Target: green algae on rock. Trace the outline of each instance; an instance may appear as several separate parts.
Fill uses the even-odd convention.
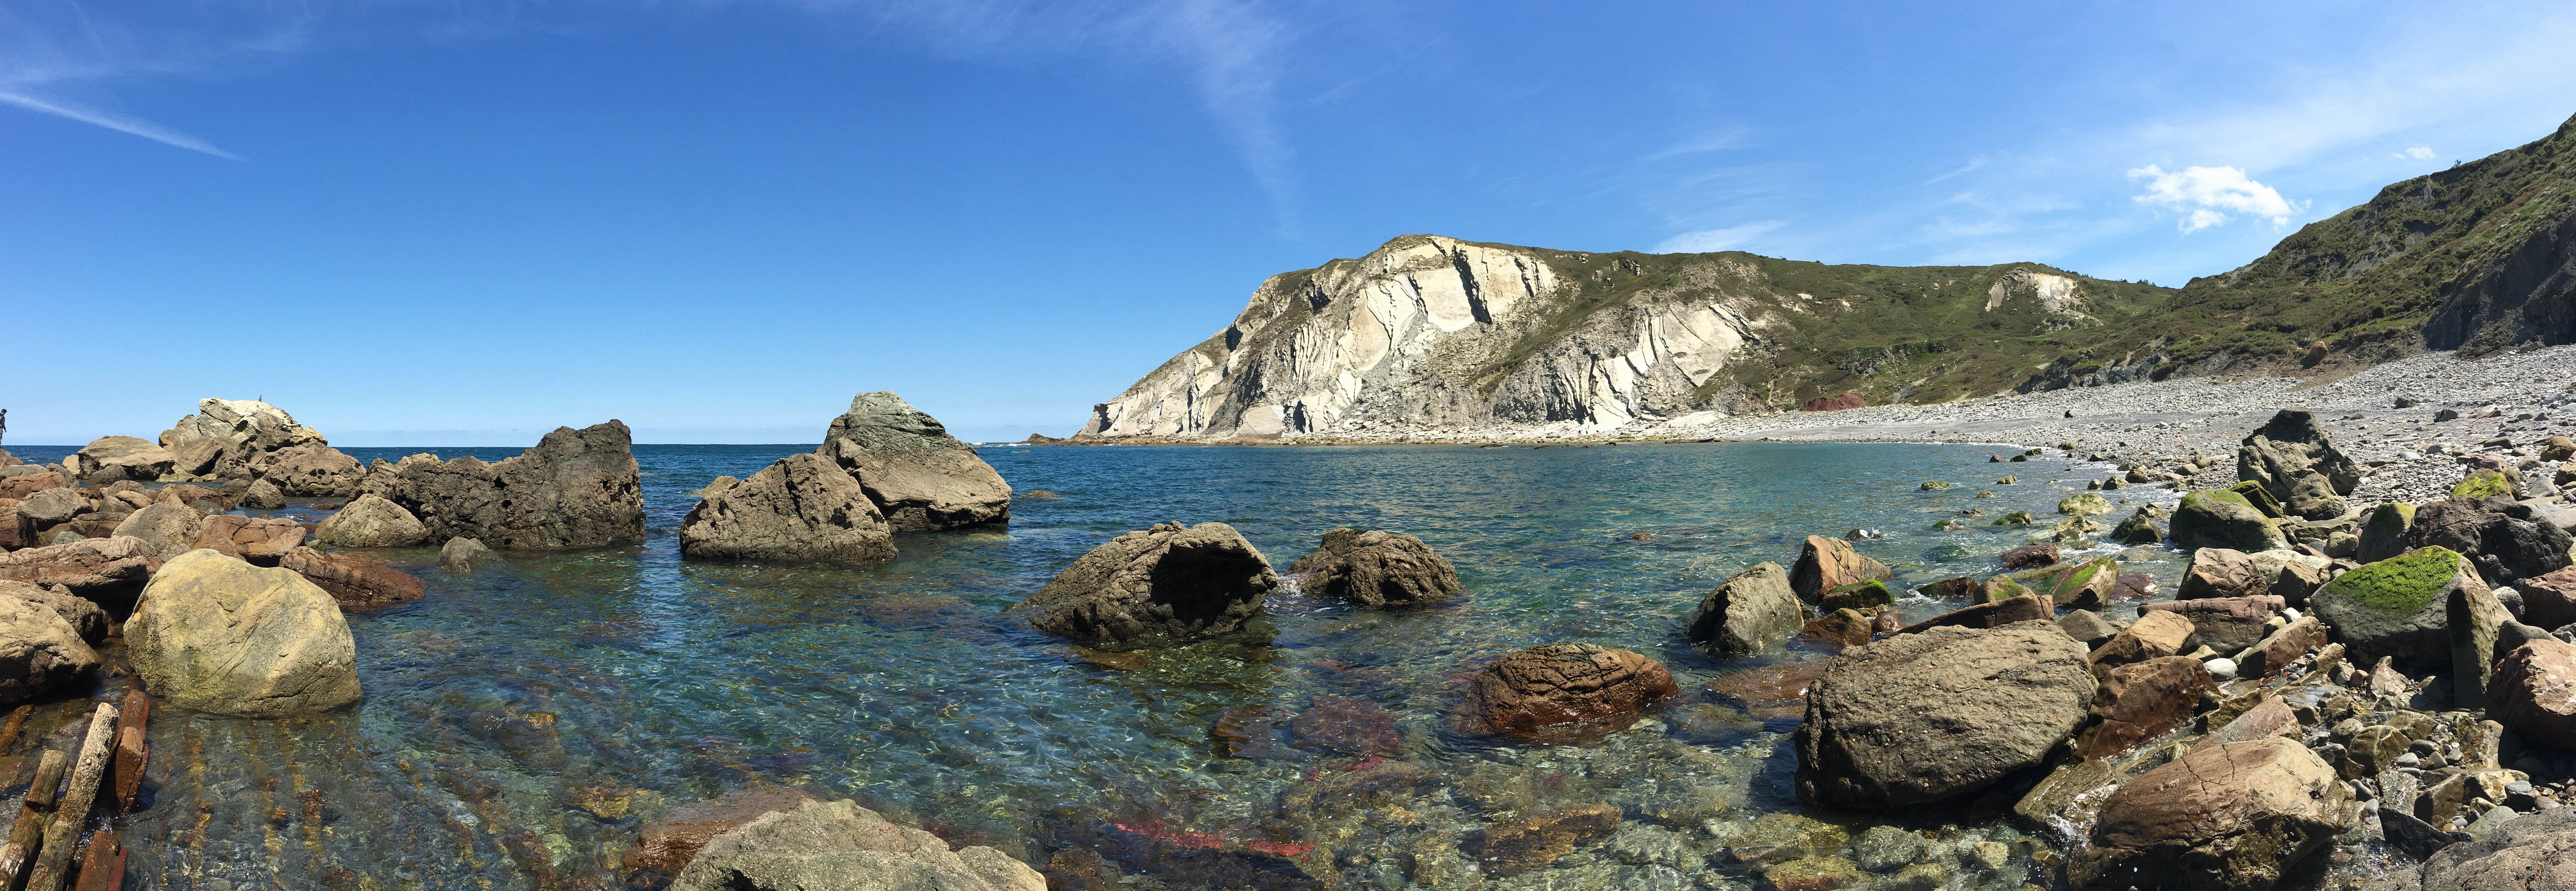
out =
[[[2203,547],[2222,547],[2251,552],[2288,547],[2288,541],[2273,520],[2249,501],[2246,495],[2232,490],[2195,490],[2184,495],[2170,522],[2168,535],[2175,545],[2188,550]]]
[[[2447,636],[2446,597],[2454,588],[2468,586],[2487,588],[2467,559],[2455,551],[2437,546],[2424,548],[2402,556],[2365,565],[2335,578],[2311,596],[2319,617],[2334,627],[2348,648],[2365,663],[2387,656],[2402,665],[2448,668],[2449,644]]]

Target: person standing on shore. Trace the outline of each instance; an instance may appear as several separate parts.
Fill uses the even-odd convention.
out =
[[[0,408],[0,440],[5,440],[7,410],[4,408]]]

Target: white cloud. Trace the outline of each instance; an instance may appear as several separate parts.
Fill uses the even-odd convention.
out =
[[[2401,159],[2428,160],[2435,157],[2433,150],[2424,145],[2417,145],[2393,154],[2393,156]]]
[[[1766,220],[1729,227],[1681,233],[1666,239],[1654,248],[1653,253],[1700,253],[1732,250],[1762,235],[1784,227],[1788,223],[1778,220]]]
[[[40,97],[22,92],[0,89],[0,102],[77,121],[232,160],[243,159],[197,137],[138,118],[93,108],[57,98]]]
[[[2153,164],[2127,171],[2129,179],[2147,179],[2147,192],[2132,197],[2134,201],[2188,211],[2179,226],[2184,234],[2226,223],[2229,212],[2269,218],[2276,227],[2287,225],[2290,216],[2303,210],[2307,204],[2290,202],[2271,187],[2250,179],[2242,168],[2193,166],[2177,172],[2168,172]]]

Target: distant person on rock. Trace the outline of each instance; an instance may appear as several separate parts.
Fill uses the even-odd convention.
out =
[[[5,440],[7,409],[0,409],[0,440]]]

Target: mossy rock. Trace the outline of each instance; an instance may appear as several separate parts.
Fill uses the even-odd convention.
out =
[[[1827,613],[1842,609],[1852,609],[1874,615],[1876,607],[1892,604],[1896,598],[1883,582],[1873,579],[1838,587],[1826,593],[1820,600],[1819,609]]]
[[[2273,519],[2255,507],[2243,493],[2231,490],[2195,490],[2185,494],[2175,511],[2169,526],[2168,535],[2175,546],[2186,549],[2221,547],[2250,553],[2289,547],[2288,541]]]
[[[2407,547],[2405,541],[2416,511],[2416,506],[2409,502],[2383,503],[2372,509],[2362,524],[2354,558],[2363,563],[2372,563],[2396,557],[2404,553]]]
[[[2450,591],[2464,585],[2485,586],[2465,556],[2437,545],[2365,565],[2336,577],[2310,596],[2320,618],[2336,630],[2337,635],[2365,664],[2383,656],[2416,667],[2445,668],[2449,661],[2447,602]]]
[[[2017,597],[2028,596],[2035,592],[2019,581],[2007,576],[1997,576],[1987,580],[1982,587],[1983,598],[1985,602],[1999,602]]]
[[[2053,527],[2047,539],[2079,549],[2094,546],[2090,536],[2095,533],[2104,532],[2108,527],[2085,516],[2074,516],[2060,522]]]
[[[2246,499],[2250,505],[2268,517],[2277,519],[2287,516],[2287,511],[2277,498],[2259,483],[2249,480],[2230,486],[2227,491],[2235,493]]]
[[[1994,521],[1989,525],[2000,526],[2029,526],[2035,523],[2029,511],[2012,511]]]
[[[2154,523],[2146,508],[2141,508],[2123,522],[2112,532],[2113,541],[2127,545],[2154,545],[2162,542],[2164,535]]]
[[[2104,557],[2090,560],[2063,573],[2056,580],[2050,591],[2050,599],[2059,608],[2099,610],[2108,603],[2116,587],[2121,565],[2116,559]]]
[[[2061,500],[2057,506],[2057,511],[2062,514],[2072,514],[2080,517],[2111,513],[2113,509],[2112,505],[2100,495],[2089,492],[2080,492]]]
[[[1947,481],[1927,481],[1920,484],[1919,490],[1924,491],[1938,491],[1953,488],[1953,484]]]
[[[2515,496],[2518,488],[2501,470],[2482,470],[2468,475],[2448,492],[2452,498],[2481,498],[2495,496]]]

